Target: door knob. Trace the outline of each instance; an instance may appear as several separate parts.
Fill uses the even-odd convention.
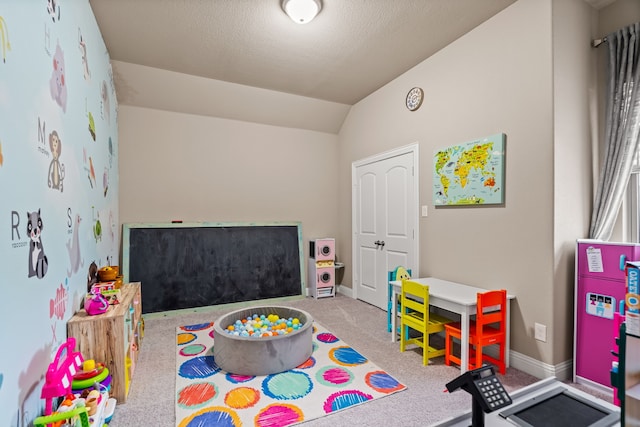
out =
[[[383,248],[385,246],[385,242],[384,241],[380,241],[379,243]]]

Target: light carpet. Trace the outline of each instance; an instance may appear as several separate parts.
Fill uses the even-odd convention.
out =
[[[216,365],[213,355],[213,322],[176,328],[176,427],[213,426],[237,427],[242,426],[275,427],[289,426],[321,417],[386,396],[405,390],[405,386],[316,322],[314,322],[312,355],[308,360],[292,370],[265,376],[240,376],[225,372]]]

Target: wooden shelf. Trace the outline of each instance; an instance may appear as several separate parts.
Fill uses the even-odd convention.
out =
[[[111,390],[110,395],[117,399],[118,403],[125,403],[135,368],[143,335],[141,288],[140,282],[122,285],[121,290],[120,303],[109,307],[108,311],[102,315],[91,316],[83,309],[76,313],[67,323],[67,335],[76,339],[76,350],[82,353],[85,360],[93,359],[98,363],[104,363],[112,374]]]

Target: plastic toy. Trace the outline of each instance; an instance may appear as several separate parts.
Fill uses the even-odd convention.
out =
[[[77,378],[73,379],[72,384],[72,388],[75,392],[75,390],[80,390],[88,388],[93,386],[97,383],[101,383],[103,381],[109,376],[109,369],[103,366],[102,364],[102,368],[93,376],[81,379]]]
[[[114,281],[119,272],[119,267],[117,266],[107,266],[100,268],[98,271],[98,278],[100,282],[105,282]]]
[[[85,365],[83,356],[74,350],[76,343],[76,339],[72,337],[60,346],[53,361],[49,366],[46,374],[41,396],[45,401],[45,415],[36,418],[33,423],[34,427],[60,427],[64,426],[83,427],[98,427],[111,420],[115,408],[116,400],[110,397],[106,386],[96,381],[97,377],[87,379],[95,388],[80,396],[73,394],[72,386],[75,382],[74,375],[95,371],[100,376],[108,377],[108,369],[102,364],[96,364],[91,360]],[[64,399],[55,412],[53,412],[53,398],[64,397]],[[83,370],[85,366],[92,369]]]
[[[81,406],[66,412],[61,412],[51,415],[38,417],[34,421],[34,426],[37,427],[46,427],[44,426],[56,427],[64,425],[63,421],[72,419],[77,416],[80,424],[76,423],[74,424],[83,427],[90,427],[89,419],[87,413],[87,407]]]
[[[53,361],[49,366],[45,378],[45,384],[42,389],[41,398],[45,399],[45,415],[51,415],[52,411],[52,403],[54,398],[64,396],[70,393],[73,377],[79,369],[83,365],[84,359],[80,352],[74,352],[76,342],[75,338],[71,337],[60,346]]]
[[[90,427],[86,407],[73,405],[71,409],[64,412],[53,413],[53,399],[56,398],[69,395],[71,391],[72,378],[82,365],[84,360],[82,354],[74,351],[76,343],[75,338],[71,337],[64,343],[59,348],[53,361],[49,366],[45,378],[45,384],[42,389],[41,398],[45,399],[45,415],[34,419],[34,426],[38,427],[47,425],[54,426],[60,421],[65,420],[72,419],[77,416],[79,424],[83,427]]]
[[[106,298],[104,298],[100,293],[93,293],[85,302],[85,307],[87,314],[92,315],[97,315],[105,313],[109,309],[109,304]]]

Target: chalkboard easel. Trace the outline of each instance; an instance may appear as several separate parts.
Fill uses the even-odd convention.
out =
[[[141,282],[142,289],[143,313],[150,313],[272,298],[302,295],[305,289],[301,223],[256,223],[135,223],[123,224],[123,250],[122,271],[124,282]]]

